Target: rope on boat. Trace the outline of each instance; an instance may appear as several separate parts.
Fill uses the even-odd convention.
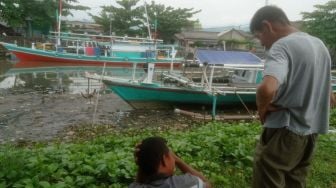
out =
[[[98,105],[100,94],[100,92],[98,92],[95,105],[93,117],[92,126],[94,126],[96,118],[97,107]],[[99,83],[102,83],[102,79],[103,79],[105,73],[106,63],[105,61],[104,64],[101,76],[99,81],[101,82]]]
[[[249,110],[247,106],[238,93],[236,91],[235,95],[236,94],[240,101],[243,105],[244,107],[247,111],[250,116],[254,119],[256,119],[256,116],[252,114],[250,110]]]

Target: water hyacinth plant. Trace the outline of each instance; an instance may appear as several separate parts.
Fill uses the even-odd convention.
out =
[[[37,144],[27,147],[19,147],[11,145],[0,145],[0,187],[123,187],[127,187],[134,179],[136,168],[133,159],[133,150],[136,143],[146,137],[153,135],[159,135],[166,138],[170,147],[187,162],[204,173],[210,180],[215,187],[250,187],[252,172],[253,155],[256,142],[259,138],[261,128],[258,122],[238,122],[228,123],[213,122],[184,130],[165,130],[150,128],[141,130],[135,129],[129,129],[112,133],[87,140],[75,140],[69,143],[59,143]],[[308,187],[336,187],[335,171],[336,167],[336,134],[328,134],[319,137],[317,152],[308,179]]]

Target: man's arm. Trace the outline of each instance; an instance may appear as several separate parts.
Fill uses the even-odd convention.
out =
[[[276,78],[272,76],[265,76],[262,82],[257,89],[256,98],[256,102],[258,110],[259,117],[262,124],[264,124],[266,117],[268,111],[272,111],[276,110],[274,106],[271,105],[272,100],[275,95],[278,88],[278,82]]]
[[[202,173],[193,168],[182,160],[182,159],[177,156],[172,152],[173,155],[175,159],[175,163],[178,168],[184,173],[189,173],[193,175],[198,177],[203,180],[206,185],[206,188],[210,188],[211,186],[208,180],[204,177]]]

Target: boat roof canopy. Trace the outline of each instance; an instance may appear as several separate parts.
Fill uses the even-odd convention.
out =
[[[217,65],[246,65],[258,65],[262,64],[262,63],[261,59],[252,53],[248,52],[232,51],[228,51],[208,50],[201,50],[197,49],[195,55],[196,57],[199,62],[200,63],[204,64]]]

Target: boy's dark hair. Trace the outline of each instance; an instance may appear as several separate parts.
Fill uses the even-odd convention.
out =
[[[157,172],[160,164],[161,162],[162,164],[164,155],[168,154],[169,153],[169,149],[167,145],[166,146],[167,141],[164,138],[160,137],[151,137],[144,139],[138,147],[138,151],[135,153],[136,161],[138,167],[137,182],[142,183],[147,183],[151,181],[157,177],[155,176],[158,176]]]
[[[256,31],[261,31],[262,29],[262,22],[266,20],[266,21],[273,22],[273,23],[276,22],[280,23],[284,25],[290,25],[290,22],[283,10],[275,6],[265,6],[261,8],[254,14],[254,15],[250,23],[250,29],[251,33],[254,33]]]

